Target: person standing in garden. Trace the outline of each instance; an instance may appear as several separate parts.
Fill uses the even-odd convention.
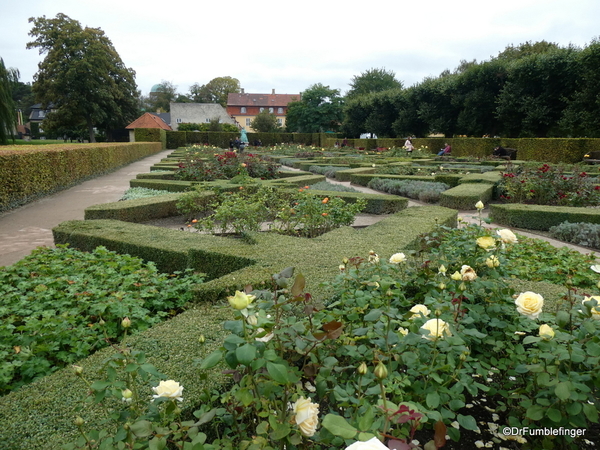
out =
[[[412,142],[412,138],[410,137],[408,137],[405,142],[404,147],[405,148],[407,153],[412,153],[414,149],[414,146]]]

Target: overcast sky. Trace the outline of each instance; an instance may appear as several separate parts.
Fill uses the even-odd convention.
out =
[[[186,94],[193,83],[204,84],[216,77],[229,76],[237,78],[247,93],[298,93],[318,82],[346,93],[353,77],[371,68],[383,68],[393,71],[406,87],[416,84],[428,76],[438,76],[444,69],[454,70],[462,60],[482,62],[495,56],[509,45],[544,40],[566,46],[570,44],[583,47],[600,35],[600,0],[394,0],[371,0],[356,2],[333,0],[306,0],[299,2],[277,0],[189,0],[167,1],[135,0],[29,0],[25,3],[14,0],[0,0],[0,54],[6,65],[20,70],[21,82],[31,82],[43,57],[37,49],[27,50],[25,44],[31,40],[29,17],[54,17],[61,12],[85,26],[102,29],[111,41],[126,66],[135,70],[137,86],[145,96],[154,85],[164,80],[173,83],[179,92]]]

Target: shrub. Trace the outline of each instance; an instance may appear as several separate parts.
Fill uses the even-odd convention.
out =
[[[120,340],[124,333],[123,318],[128,317],[132,322],[130,330],[136,332],[144,330],[172,315],[192,299],[190,286],[201,282],[200,275],[175,278],[159,273],[154,265],[128,255],[119,255],[100,246],[88,254],[59,245],[57,249],[41,248],[17,263],[0,269],[0,295],[3,301],[0,313],[3,323],[0,339],[0,393],[5,393],[85,357],[98,349]]]
[[[171,193],[169,191],[152,189],[140,187],[132,187],[127,190],[123,195],[120,200],[130,200],[134,199],[152,197]]]
[[[441,194],[450,187],[444,183],[407,180],[393,180],[381,178],[375,178],[368,182],[368,187],[372,189],[415,199],[424,199],[420,201],[438,202]]]
[[[509,203],[525,203],[541,205],[574,206],[600,206],[600,186],[596,185],[598,179],[590,176],[584,171],[568,174],[563,166],[551,166],[547,164],[539,165],[526,164],[516,167],[509,165],[503,174],[499,187],[502,192],[500,198]]]
[[[310,165],[307,171],[317,174],[325,175],[325,177],[330,178],[335,178],[335,173],[340,170],[346,170],[349,168],[345,166],[342,167],[326,166]]]
[[[217,179],[230,179],[238,175],[246,174],[253,178],[268,179],[273,179],[278,178],[278,173],[279,165],[271,161],[262,160],[259,156],[249,153],[238,153],[226,151],[228,152],[214,154],[210,157],[206,159],[200,159],[196,153],[186,153],[175,174],[176,179],[187,181],[211,181]]]
[[[326,191],[345,192],[352,192],[356,193],[361,192],[356,189],[350,186],[346,186],[341,184],[336,184],[330,183],[326,181],[322,181],[311,185],[311,189],[316,190]]]
[[[571,223],[567,221],[562,223],[559,225],[551,227],[549,231],[551,236],[556,239],[567,242],[600,250],[600,224],[584,223]]]

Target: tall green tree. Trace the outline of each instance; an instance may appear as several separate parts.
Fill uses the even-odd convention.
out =
[[[276,116],[265,109],[264,111],[259,113],[250,123],[251,128],[256,132],[263,132],[268,133],[281,131],[281,127],[279,124]]]
[[[337,131],[340,127],[343,116],[343,101],[339,90],[331,88],[320,83],[311,86],[302,93],[300,101],[289,103],[286,118],[286,126],[289,131],[308,133],[331,131]]]
[[[2,58],[0,58],[0,145],[6,145],[10,136],[13,136],[13,130],[15,129],[17,122],[15,107],[12,95],[14,85],[18,82],[19,75],[17,70],[12,68],[7,69]]]
[[[403,87],[402,82],[397,80],[393,71],[382,68],[372,68],[362,73],[358,76],[354,76],[350,85],[351,88],[346,95],[347,98],[351,98],[366,94],[394,89],[400,89]]]
[[[34,76],[33,91],[37,100],[45,106],[52,104],[54,110],[43,123],[45,128],[76,127],[82,122],[86,125],[90,142],[95,142],[94,127],[109,131],[116,128],[123,127],[138,116],[138,93],[135,81],[135,72],[125,66],[109,38],[98,28],[83,28],[79,22],[59,12],[55,18],[49,19],[44,16],[28,19],[33,25],[29,35],[36,39],[26,45],[28,49],[37,48],[40,54],[46,54],[45,58],[38,66],[38,71]]]
[[[200,103],[216,103],[226,107],[229,93],[239,93],[241,90],[241,86],[239,80],[226,75],[225,77],[218,77],[213,79],[204,85],[199,85],[198,83],[194,83],[190,88],[189,93],[189,97],[193,102]]]

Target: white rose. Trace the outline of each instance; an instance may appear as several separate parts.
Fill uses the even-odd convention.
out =
[[[440,319],[429,319],[421,328],[429,331],[428,335],[423,335],[423,337],[429,340],[436,340],[443,337],[447,336],[451,336],[452,334],[447,323]]]
[[[293,411],[295,415],[294,420],[300,429],[301,433],[305,436],[310,437],[315,434],[318,424],[319,406],[310,400],[303,397],[300,397],[293,405]]]
[[[182,395],[183,387],[179,383],[172,380],[165,380],[159,382],[159,385],[151,389],[157,394],[153,395],[154,399],[162,397],[174,399],[178,401],[183,401]]]
[[[389,450],[387,446],[382,443],[375,436],[368,441],[363,442],[359,441],[356,442],[345,448],[345,450]]]
[[[421,317],[421,313],[424,316],[428,316],[431,312],[426,306],[421,304],[418,304],[414,306],[409,310],[414,314],[410,317],[411,319]]]
[[[544,300],[542,296],[533,292],[527,291],[528,292],[520,293],[515,302],[517,306],[517,311],[531,319],[537,319],[539,315],[542,311]]]
[[[472,281],[476,279],[477,275],[473,268],[467,265],[463,265],[461,269],[461,277],[463,281]]]
[[[581,304],[583,304],[593,299],[597,301],[597,306],[592,308],[591,310],[592,316],[593,319],[600,320],[600,296],[593,296],[591,297],[585,297]]]
[[[503,243],[511,244],[519,242],[516,236],[511,230],[507,229],[503,229],[501,230],[497,230],[497,233]]]
[[[402,263],[406,261],[406,257],[404,253],[398,253],[394,254],[390,257],[389,262],[393,264],[398,264]]]

